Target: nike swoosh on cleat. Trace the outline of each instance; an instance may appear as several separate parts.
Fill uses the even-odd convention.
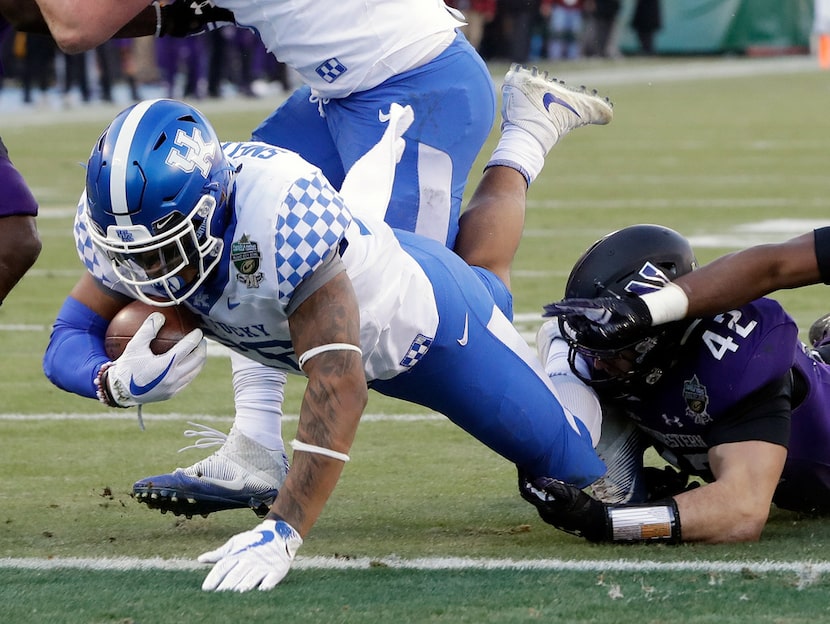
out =
[[[557,104],[562,106],[581,118],[581,115],[569,104],[565,101],[559,98],[550,92],[546,92],[543,97],[543,104],[546,110],[550,111],[550,104]]]
[[[147,393],[157,386],[163,379],[169,371],[173,364],[176,358],[174,357],[170,361],[166,368],[155,378],[145,385],[137,384],[133,376],[131,376],[129,387],[130,393],[134,396],[139,396]]]
[[[196,479],[211,485],[230,490],[239,491],[241,492],[245,486],[245,477],[239,476],[230,481],[222,479],[217,479],[202,475]]]
[[[456,340],[460,346],[466,346],[468,342],[468,316],[469,315],[465,314],[465,320],[463,333],[461,338]]]

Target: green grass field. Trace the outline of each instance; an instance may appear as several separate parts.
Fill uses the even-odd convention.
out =
[[[45,247],[40,260],[0,309],[0,479],[0,623],[202,623],[288,620],[294,622],[708,622],[830,623],[830,524],[774,509],[762,540],[755,544],[681,547],[593,545],[547,527],[516,494],[514,468],[449,423],[419,408],[373,395],[342,480],[286,580],[272,592],[235,595],[202,593],[199,588],[206,571],[194,557],[257,523],[253,513],[242,510],[187,520],[150,511],[129,497],[134,480],[197,461],[206,451],[175,452],[190,442],[180,435],[190,419],[228,430],[233,410],[228,360],[214,356],[193,384],[172,401],[145,408],[146,431],[139,431],[133,411],[114,411],[55,389],[43,376],[40,363],[52,319],[82,270],[73,247],[71,221],[90,147],[118,108],[95,107],[82,111],[5,114],[0,130],[13,158],[34,189],[43,209],[38,223]],[[518,328],[532,341],[543,304],[560,297],[570,266],[587,245],[610,230],[637,222],[661,223],[691,237],[701,262],[754,242],[781,240],[826,222],[830,76],[808,66],[767,61],[671,59],[667,61],[590,63],[566,67],[561,77],[598,88],[614,100],[616,118],[609,127],[579,129],[555,149],[529,195],[526,231],[513,276]],[[204,107],[224,139],[243,139],[272,108],[272,101],[205,102]],[[776,294],[805,331],[830,305],[826,289],[816,286]],[[294,431],[303,384],[299,377],[289,382],[284,429],[288,439]],[[482,166],[493,147],[496,134],[481,156]],[[492,66],[497,81],[507,67]]]

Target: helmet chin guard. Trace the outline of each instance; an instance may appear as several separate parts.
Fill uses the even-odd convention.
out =
[[[137,298],[157,306],[175,305],[184,301],[203,283],[220,259],[223,246],[221,225],[233,188],[234,170],[222,151],[218,137],[207,119],[195,108],[175,100],[160,99],[141,102],[120,113],[102,134],[92,151],[87,168],[85,201],[91,241],[108,257],[116,274],[134,293]]]

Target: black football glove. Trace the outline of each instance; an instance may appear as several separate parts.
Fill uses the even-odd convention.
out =
[[[199,34],[210,31],[229,25],[235,24],[234,14],[229,10],[215,6],[211,0],[176,0],[175,2],[160,7],[161,13],[161,25],[159,36],[184,37]]]
[[[649,501],[663,500],[667,498],[676,496],[677,494],[697,488],[700,484],[696,481],[689,482],[690,475],[685,472],[676,470],[671,466],[664,466],[663,468],[649,467],[644,468],[643,472],[643,476]]]
[[[528,502],[535,506],[542,520],[558,529],[593,542],[608,540],[607,530],[608,524],[605,504],[593,498],[578,488],[558,480],[546,477],[532,480],[519,471],[519,490],[522,497]]]
[[[598,351],[624,349],[641,339],[652,324],[652,318],[648,308],[641,298],[635,295],[623,297],[600,297],[592,299],[575,298],[558,301],[544,306],[546,316],[562,316],[574,334],[570,337],[580,345]]]

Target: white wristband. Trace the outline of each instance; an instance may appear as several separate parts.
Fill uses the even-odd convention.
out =
[[[301,442],[294,438],[290,443],[293,450],[322,455],[345,462],[350,461],[350,457],[347,454],[322,447]]]
[[[347,343],[330,343],[311,348],[299,356],[298,363],[301,370],[302,370],[305,363],[311,358],[324,352],[338,350],[347,350],[354,351],[362,355],[362,350],[358,346]]]
[[[660,290],[642,295],[641,298],[646,305],[652,317],[652,326],[660,325],[669,322],[683,319],[686,315],[689,303],[688,298],[684,290],[675,284],[669,283]]]

